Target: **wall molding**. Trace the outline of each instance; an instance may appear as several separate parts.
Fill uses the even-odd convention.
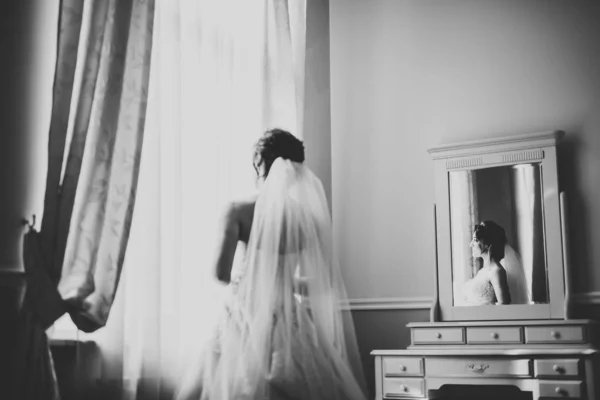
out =
[[[430,309],[432,304],[432,297],[396,297],[394,298],[365,298],[349,299],[347,304],[344,307],[344,309],[349,309],[353,311],[358,310],[421,310]]]
[[[427,310],[431,308],[433,299],[431,297],[423,296],[421,297],[397,297],[375,298],[363,298],[349,299],[347,303],[342,307],[345,309],[349,309],[353,311],[364,310]],[[577,305],[600,305],[600,291],[584,292],[574,293],[572,297],[573,303]]]
[[[573,293],[572,298],[573,302],[578,305],[600,305],[600,291],[592,291],[588,292]]]

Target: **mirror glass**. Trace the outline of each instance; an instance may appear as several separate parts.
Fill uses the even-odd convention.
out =
[[[529,304],[548,303],[548,286],[543,219],[542,172],[539,162],[470,170],[451,171],[449,175],[452,258],[453,296],[454,306]]]

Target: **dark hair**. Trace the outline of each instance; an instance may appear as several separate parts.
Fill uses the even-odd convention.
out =
[[[489,247],[490,258],[498,262],[504,258],[505,248],[507,241],[505,230],[498,224],[492,221],[484,221],[475,226],[475,237],[485,246]]]
[[[258,175],[258,167],[264,164],[265,168],[264,177],[268,176],[272,163],[279,157],[296,162],[302,163],[305,159],[303,142],[287,131],[277,128],[266,131],[263,135],[257,142],[254,147],[253,164]]]

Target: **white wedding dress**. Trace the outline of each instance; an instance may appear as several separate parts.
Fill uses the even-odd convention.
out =
[[[243,262],[233,270],[229,293],[212,340],[199,358],[196,367],[190,370],[179,391],[178,399],[234,400],[331,400],[365,400],[365,385],[351,313],[341,309],[348,299],[339,269],[333,257],[331,219],[321,181],[305,165],[278,158],[274,162],[257,198],[250,237]]]
[[[506,244],[505,247],[504,257],[500,262],[506,273],[508,290],[511,298],[511,304],[531,304],[531,290],[529,290],[524,269],[519,255],[510,245]],[[494,305],[497,301],[495,292],[489,276],[483,270],[479,270],[473,278],[465,282],[463,286],[463,295],[464,303],[469,306],[486,305]]]

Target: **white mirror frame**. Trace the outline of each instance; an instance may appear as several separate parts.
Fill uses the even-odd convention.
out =
[[[559,196],[558,174],[556,146],[564,134],[561,130],[465,142],[435,147],[428,151],[434,161],[437,257],[437,300],[439,304],[439,321],[499,320],[564,319],[566,299],[565,287],[566,255],[563,240],[564,224],[561,220],[561,208]],[[524,162],[540,162],[542,175],[543,214],[549,302],[545,304],[531,304],[468,306],[453,306],[453,284],[451,242],[449,171],[470,170],[523,163]]]

